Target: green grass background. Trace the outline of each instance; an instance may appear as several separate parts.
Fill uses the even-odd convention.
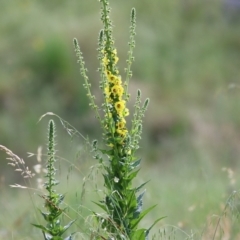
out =
[[[130,89],[132,97],[131,105],[139,87],[144,97],[150,97],[151,102],[144,121],[144,131],[139,154],[143,161],[137,184],[151,179],[146,188],[145,207],[158,203],[155,210],[143,221],[142,225],[151,224],[157,217],[168,216],[155,227],[157,231],[169,226],[178,226],[188,233],[197,233],[195,239],[200,239],[201,232],[222,213],[222,208],[232,191],[239,189],[240,121],[240,69],[240,22],[225,9],[222,1],[162,0],[111,0],[114,35],[120,59],[119,66],[122,73],[126,63],[130,11],[133,6],[137,11],[137,27],[135,59]],[[27,152],[36,152],[39,145],[46,147],[47,125],[48,117],[37,123],[40,116],[47,112],[54,112],[72,124],[84,135],[88,135],[90,139],[101,138],[97,123],[88,105],[71,40],[77,36],[84,55],[94,93],[100,103],[101,96],[98,86],[97,38],[101,28],[100,15],[100,4],[95,0],[49,1],[9,0],[1,0],[0,11],[0,143],[8,147],[26,160],[29,166],[36,164],[35,157],[27,159]],[[42,202],[34,191],[10,189],[9,184],[22,183],[21,177],[8,166],[4,153],[0,153],[1,160],[0,177],[0,239],[41,239],[39,231],[30,226],[30,222],[38,222],[31,198],[36,202],[36,207],[41,207]],[[69,170],[69,163],[60,163],[60,177],[62,186],[59,190],[67,193],[66,201],[75,208],[79,208],[83,179],[90,166],[95,163],[88,152],[83,150],[84,142],[81,138],[71,139],[56,119],[58,136],[58,154],[77,166],[80,170]],[[88,183],[85,204],[88,208],[93,207],[89,199],[99,199],[99,195],[94,192],[94,183]],[[84,210],[74,231],[84,231],[83,220],[88,211]],[[221,169],[225,167],[233,171],[233,177]],[[231,227],[225,229],[234,240]],[[176,239],[185,239],[186,235],[178,234]]]

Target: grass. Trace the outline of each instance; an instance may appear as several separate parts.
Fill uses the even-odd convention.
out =
[[[156,226],[161,229],[166,225],[178,226],[188,233],[199,232],[213,219],[212,215],[222,213],[222,207],[233,190],[239,190],[239,146],[239,86],[238,80],[239,76],[239,24],[228,22],[219,3],[166,1],[148,1],[147,6],[144,1],[112,2],[113,9],[114,31],[120,59],[125,59],[129,10],[132,5],[137,8],[138,18],[136,62],[133,66],[134,78],[130,86],[130,91],[140,86],[144,95],[152,99],[145,120],[146,127],[141,147],[141,154],[145,163],[142,168],[139,182],[152,178],[147,188],[146,201],[150,205],[158,202],[157,209],[145,220],[148,224],[160,216],[168,216]],[[43,143],[46,123],[41,122],[36,126],[38,116],[47,111],[53,111],[62,116],[83,132],[92,135],[99,133],[97,129],[92,128],[96,123],[88,109],[87,100],[78,80],[79,76],[72,50],[71,39],[79,34],[88,69],[97,69],[95,54],[97,33],[100,26],[98,18],[98,8],[93,1],[83,2],[63,2],[55,4],[15,0],[11,2],[2,0],[0,33],[1,37],[0,51],[1,55],[0,106],[2,113],[0,119],[1,143],[16,150],[22,157],[30,149],[34,152],[39,143]],[[0,238],[7,232],[9,238],[33,239],[41,236],[27,224],[34,221],[34,211],[29,212],[26,193],[18,191],[13,193],[5,186],[20,181],[18,176],[10,171],[8,174],[1,174],[1,205],[5,207],[8,198],[7,207],[0,210],[4,213],[0,219]],[[75,144],[67,140],[59,144],[59,149],[65,158],[80,160],[75,155]],[[87,154],[83,153],[80,166],[82,179],[92,163]],[[237,182],[232,186],[226,172],[221,171],[223,167],[232,168]],[[97,75],[94,71],[89,73],[93,81],[94,93],[97,92]],[[76,205],[75,191],[68,199],[70,205]],[[70,177],[79,183],[79,173],[71,173]],[[69,174],[62,170],[62,183]],[[64,131],[60,130],[59,139],[66,138]],[[176,235],[176,239],[183,239],[186,235]],[[22,141],[13,141],[17,136]],[[65,190],[71,192],[68,184]],[[72,157],[66,156],[70,150]],[[7,169],[3,162],[2,169]],[[120,62],[121,70],[124,62]],[[93,204],[87,203],[91,209]],[[27,210],[28,216],[23,213]]]
[[[155,165],[155,171],[151,168],[144,166],[145,171],[138,180],[139,183],[149,179],[151,175],[151,180],[148,184],[145,200],[146,207],[156,203],[158,204],[155,211],[151,212],[142,223],[143,227],[149,224],[160,215],[167,217],[156,226],[153,232],[163,231],[164,228],[171,232],[172,227],[180,228],[187,234],[183,234],[177,229],[175,235],[177,239],[183,239],[192,232],[197,236],[193,239],[201,239],[200,235],[204,229],[208,227],[213,223],[213,229],[216,225],[216,217],[222,214],[224,204],[231,192],[231,187],[226,173],[219,169],[219,172],[214,175],[210,172],[207,179],[206,173],[201,175],[200,171],[196,171],[200,176],[194,175],[185,168],[179,174],[178,167],[170,166],[158,170]],[[33,229],[28,222],[37,222],[36,213],[33,208],[29,209],[29,205],[33,204],[26,190],[15,190],[10,192],[8,189],[1,194],[1,205],[6,207],[2,211],[2,225],[7,232],[9,237],[13,235],[12,239],[25,239],[27,235],[28,239],[41,238],[41,233]],[[67,194],[65,201],[72,207],[76,209],[80,208],[80,198],[81,186],[77,192],[75,186],[79,186],[81,181],[78,172],[72,171],[67,182],[66,177],[67,173],[68,172],[61,172],[61,191]],[[100,200],[99,193],[96,193],[94,183],[90,181],[86,186],[87,191],[83,203],[86,209],[77,214],[70,210],[69,214],[74,218],[79,217],[78,221],[82,223],[77,226],[73,226],[72,230],[84,230],[83,224],[83,220],[89,213],[89,209],[99,210],[88,199]],[[32,195],[35,203],[35,207],[41,206],[41,199],[37,196]],[[228,214],[229,222],[232,218],[231,214]],[[31,197],[33,192],[30,192]]]

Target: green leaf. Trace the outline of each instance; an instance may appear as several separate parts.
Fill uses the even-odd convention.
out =
[[[142,184],[134,190],[137,192],[143,187],[143,186],[147,184],[150,180]]]
[[[109,175],[107,174],[102,174],[104,178],[104,183],[106,187],[106,188],[111,189],[111,183],[110,185]]]
[[[146,229],[139,229],[133,233],[130,237],[131,240],[145,240],[145,233]]]
[[[163,217],[161,217],[154,221],[154,222],[146,231],[145,233],[146,237],[145,235],[146,238],[145,239],[147,240],[148,236],[148,235],[150,231],[156,223],[165,218],[167,217],[165,216]]]
[[[49,221],[49,218],[50,214],[49,213],[45,213],[40,210],[39,210],[44,218],[46,220],[44,221]]]
[[[111,196],[110,194],[106,199],[106,203],[109,205],[112,205],[115,210],[117,209],[122,212],[122,208],[120,207],[120,203],[122,202],[119,198],[119,196],[117,192],[113,192]]]
[[[94,203],[105,211],[107,212],[107,209],[105,205],[100,203],[98,203],[94,201],[91,201]]]
[[[128,191],[127,194],[127,201],[128,215],[133,213],[136,208],[137,204],[137,200],[136,198],[135,191],[131,190],[132,191]]]
[[[64,226],[62,231],[61,231],[59,235],[61,235],[73,224],[76,220],[76,219],[70,222],[66,225]]]
[[[102,154],[113,155],[113,151],[111,150],[98,149]]]
[[[60,211],[59,210],[57,214],[56,212],[54,216],[50,213],[45,213],[43,212],[39,209],[40,212],[43,217],[44,217],[45,221],[50,222],[59,217],[59,214],[60,216],[62,212]]]
[[[140,165],[141,161],[141,159],[137,160],[131,163],[130,166],[131,169],[129,170],[133,170],[133,169],[138,167]]]
[[[136,228],[139,223],[144,217],[146,215],[154,208],[157,206],[155,205],[147,209],[140,214],[138,219],[135,219],[131,221],[131,224],[132,228],[131,226],[132,229]]]
[[[133,218],[138,218],[140,214],[142,211],[143,201],[143,197],[145,193],[145,189],[137,198],[137,207],[134,212],[133,216],[135,217]]]
[[[31,224],[34,226],[44,231],[45,232],[50,233],[50,230],[47,228],[41,225],[35,224]]]
[[[138,173],[140,169],[137,170],[133,172],[127,176],[128,180],[130,181],[137,176]]]
[[[58,198],[59,196],[59,198],[57,202],[57,205],[60,205],[63,201],[65,197],[65,194],[59,194]]]

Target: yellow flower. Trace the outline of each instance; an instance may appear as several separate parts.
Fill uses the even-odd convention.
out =
[[[111,75],[111,72],[109,70],[105,70],[105,72],[107,76]]]
[[[115,104],[115,108],[117,112],[121,117],[125,108],[125,101],[123,100],[119,101],[118,100]]]
[[[128,131],[125,129],[117,129],[116,131],[121,137],[125,137]]]
[[[125,108],[124,111],[123,116],[128,116],[129,114],[129,109]]]
[[[117,55],[117,51],[116,47],[113,51],[113,54],[116,55]]]
[[[118,95],[118,97],[122,97],[124,90],[122,86],[120,85],[114,85],[111,89],[111,91],[115,96]]]
[[[114,83],[116,78],[117,77],[111,74],[108,74],[107,77],[109,82]]]
[[[111,93],[109,90],[109,86],[108,86],[104,88],[104,92],[107,98],[108,97],[109,97]]]
[[[109,63],[109,60],[106,55],[105,55],[103,59],[103,62],[105,66]]]
[[[106,102],[110,103],[111,102],[112,102],[111,96],[110,98],[111,93],[109,89],[109,86],[108,86],[104,88],[104,91]]]
[[[121,76],[119,76],[115,78],[114,83],[116,85],[121,85],[122,83]]]
[[[114,63],[116,64],[118,61],[119,59],[116,55],[114,58]]]
[[[117,124],[116,125],[118,129],[123,129],[125,127],[125,123],[126,123],[125,119],[122,119],[125,121],[121,121],[117,122]]]

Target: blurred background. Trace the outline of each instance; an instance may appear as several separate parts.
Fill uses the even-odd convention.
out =
[[[146,206],[157,203],[157,208],[143,224],[148,224],[158,217],[168,216],[158,224],[159,229],[169,224],[179,227],[189,233],[191,229],[201,232],[214,214],[221,215],[222,208],[231,192],[239,189],[240,151],[240,0],[169,0],[111,0],[114,37],[120,60],[119,65],[123,79],[128,48],[130,13],[132,6],[137,10],[137,28],[135,58],[133,66],[133,78],[130,85],[131,98],[129,109],[133,104],[137,89],[142,89],[143,99],[148,96],[151,101],[144,120],[144,131],[139,154],[143,160],[140,182],[149,180],[145,202]],[[97,53],[97,38],[101,28],[100,15],[100,3],[95,0],[82,1],[72,0],[33,1],[27,0],[0,0],[0,142],[26,161],[29,166],[36,165],[35,157],[27,159],[27,152],[36,153],[39,146],[46,147],[48,116],[38,123],[40,116],[47,112],[54,112],[70,123],[84,135],[88,135],[90,139],[101,138],[99,126],[89,106],[73,48],[72,40],[76,36],[83,52],[94,94],[100,99]],[[16,232],[24,239],[31,239],[39,232],[29,227],[29,219],[35,222],[28,204],[32,204],[26,191],[9,189],[9,184],[22,183],[22,178],[7,163],[5,152],[0,152],[0,213],[0,237],[12,236],[11,239],[18,239]],[[72,185],[75,192],[77,186],[81,187],[81,182],[88,168],[95,163],[88,153],[77,154],[84,144],[83,139],[79,138],[72,140],[56,118],[57,126],[58,154],[80,166],[81,172]],[[230,226],[225,232],[232,234],[233,230]]]

